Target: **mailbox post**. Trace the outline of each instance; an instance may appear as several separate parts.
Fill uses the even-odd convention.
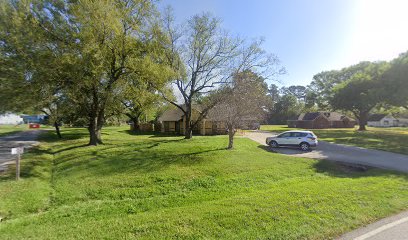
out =
[[[25,153],[24,152],[24,147],[18,147],[16,148],[12,148],[11,150],[11,154],[13,155],[17,155],[16,162],[16,180],[18,181],[20,178],[20,168],[21,154]]]

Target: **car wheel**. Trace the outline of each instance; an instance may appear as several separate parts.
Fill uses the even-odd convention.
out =
[[[276,141],[272,141],[268,144],[273,148],[278,148],[279,146],[277,142]]]
[[[310,145],[307,143],[301,143],[300,146],[301,150],[304,151],[309,151],[310,149]]]

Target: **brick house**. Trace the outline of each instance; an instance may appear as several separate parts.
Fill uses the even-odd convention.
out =
[[[161,132],[166,133],[172,133],[181,135],[185,133],[185,117],[183,112],[179,108],[176,108],[165,111],[158,119],[161,125]],[[224,122],[220,121],[215,121],[208,117],[206,117],[197,124],[193,130],[193,134],[208,135],[226,134],[226,126]],[[200,106],[193,106],[192,111],[192,121],[196,121],[198,118],[201,112]]]
[[[336,112],[309,112],[300,114],[296,120],[287,120],[288,127],[296,128],[313,129],[336,128],[352,128],[358,123],[353,119],[351,118]]]

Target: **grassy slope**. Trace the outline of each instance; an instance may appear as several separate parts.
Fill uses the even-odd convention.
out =
[[[128,238],[132,239],[155,238],[209,238],[240,239],[244,238],[323,239],[331,238],[364,224],[408,208],[408,175],[373,169],[366,172],[351,172],[330,162],[295,158],[269,152],[248,139],[240,138],[236,139],[236,150],[229,151],[222,149],[227,143],[226,136],[206,137],[196,137],[192,140],[184,140],[179,137],[171,137],[144,135],[130,135],[124,129],[112,128],[104,131],[105,145],[96,147],[82,147],[87,142],[85,130],[64,130],[65,138],[64,142],[55,142],[53,137],[48,136],[42,147],[23,159],[23,180],[17,183],[12,180],[13,176],[3,176],[0,182],[0,214],[7,219],[0,224],[0,239],[51,239]]]
[[[313,129],[313,132],[318,136],[320,140],[343,144],[353,145],[372,149],[376,149],[404,154],[408,154],[408,128],[378,128],[368,127],[368,131],[360,132],[355,129]],[[281,132],[296,129],[294,128],[289,128],[285,125],[263,125],[260,130],[264,130],[276,132]]]

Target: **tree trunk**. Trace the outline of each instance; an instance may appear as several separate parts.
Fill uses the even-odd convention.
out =
[[[138,117],[136,118],[132,118],[133,124],[133,131],[138,132],[140,131],[140,121]]]
[[[94,117],[90,117],[90,121],[89,124],[88,129],[90,136],[89,144],[87,145],[94,146],[98,145],[98,136],[96,124],[96,118]]]
[[[235,130],[233,125],[228,125],[228,131],[229,139],[229,143],[227,149],[233,149],[233,145],[234,141]]]
[[[358,120],[359,120],[359,127],[358,131],[366,131],[366,127],[368,116],[368,112],[360,112]]]
[[[133,123],[133,127],[132,131],[136,132],[140,132],[140,123],[139,116],[133,116],[129,114],[130,115],[127,115]]]
[[[101,131],[104,124],[105,118],[104,114],[104,110],[103,109],[99,111],[96,124],[96,133],[98,144],[103,144],[102,138],[101,135]]]
[[[54,121],[54,125],[56,132],[57,135],[61,140],[62,136],[60,132],[60,129],[58,121]]]
[[[186,119],[185,126],[185,139],[191,139],[192,137],[192,133],[191,116],[191,105],[186,105],[186,112],[185,121]]]

